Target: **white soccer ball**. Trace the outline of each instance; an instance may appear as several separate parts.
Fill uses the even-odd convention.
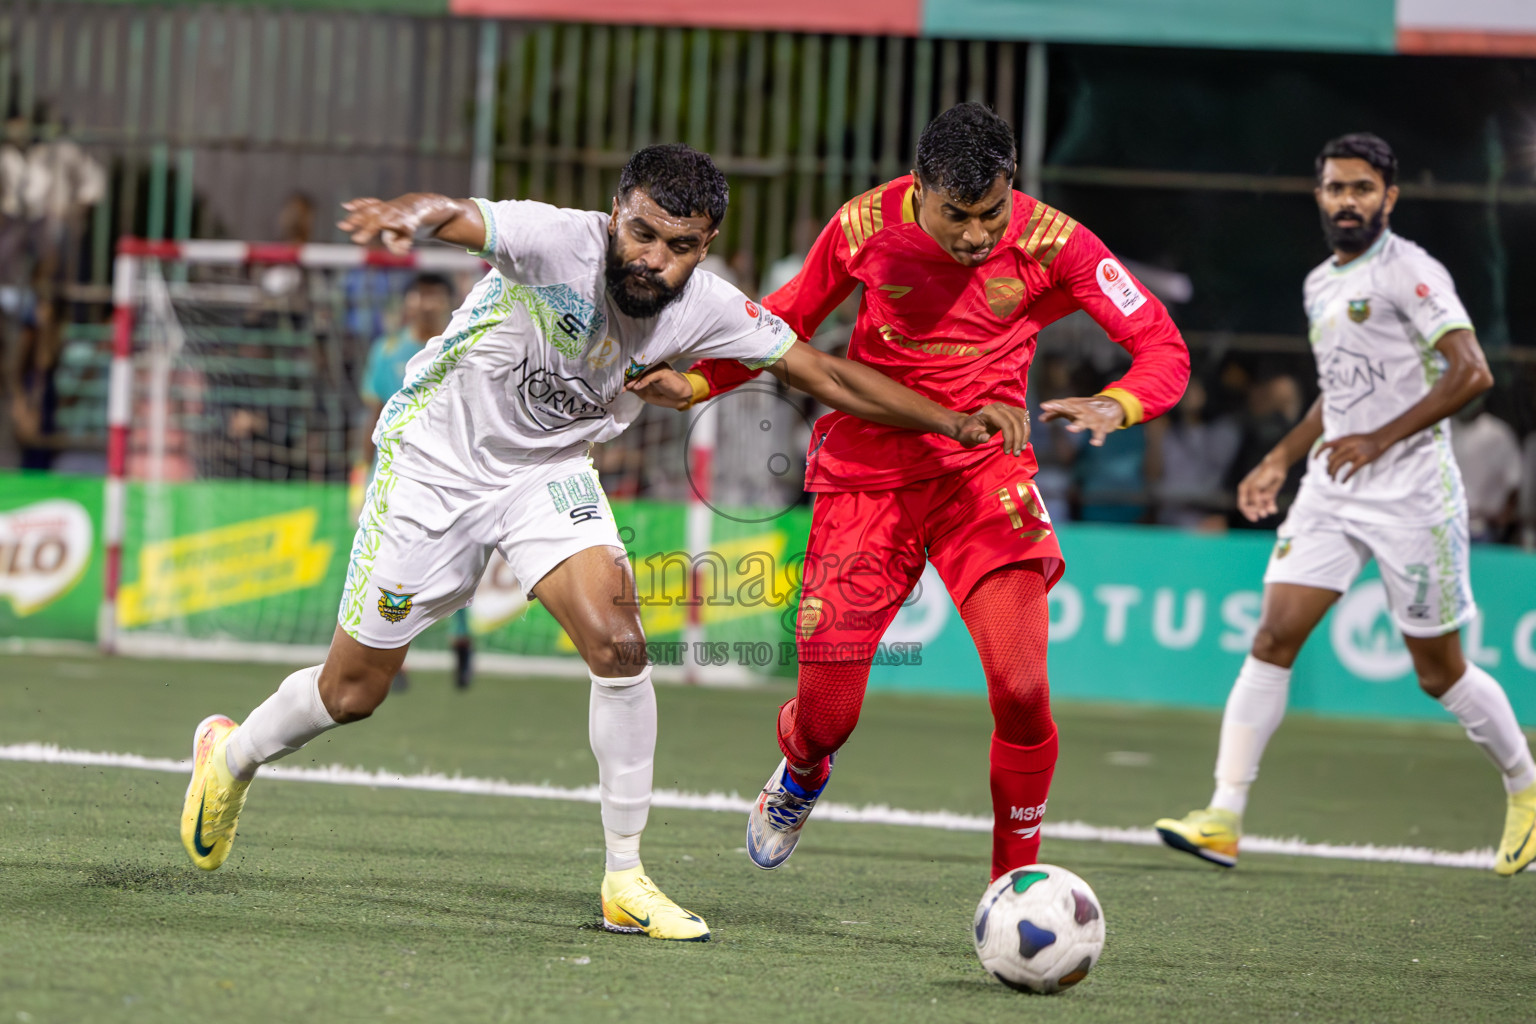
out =
[[[1101,954],[1105,939],[1105,920],[1094,891],[1078,875],[1054,865],[1036,864],[1009,871],[990,885],[977,907],[973,932],[976,951],[983,967],[1008,987],[1042,993],[1054,993],[1078,983],[1089,973]]]

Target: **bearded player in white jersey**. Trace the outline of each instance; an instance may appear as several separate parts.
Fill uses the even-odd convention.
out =
[[[1332,256],[1306,278],[1304,296],[1321,393],[1309,412],[1238,486],[1238,507],[1252,522],[1277,512],[1276,495],[1297,459],[1310,460],[1298,495],[1281,527],[1266,573],[1260,624],[1223,714],[1212,804],[1181,819],[1160,819],[1155,825],[1166,845],[1223,866],[1235,866],[1245,805],[1264,750],[1285,712],[1292,665],[1312,630],[1372,557],[1378,564],[1395,623],[1402,633],[1422,689],[1454,716],[1499,770],[1507,795],[1507,816],[1494,870],[1505,877],[1521,871],[1536,857],[1536,765],[1506,694],[1494,679],[1464,656],[1459,631],[1476,617],[1469,574],[1467,507],[1445,420],[1494,382],[1448,271],[1419,246],[1393,233],[1387,222],[1398,198],[1395,157],[1385,141],[1371,134],[1350,134],[1328,142],[1317,159],[1316,197]]]
[[[696,272],[727,210],[728,184],[708,156],[677,144],[637,151],[622,171],[611,213],[565,210],[534,202],[463,200],[424,194],[350,201],[341,227],[357,242],[405,252],[417,237],[434,237],[480,254],[493,268],[474,288],[443,333],[409,361],[403,387],[385,404],[373,435],[379,461],[359,522],[333,639],[324,664],[295,672],[241,724],[217,714],[199,724],[181,825],[182,840],[195,865],[211,871],[227,859],[250,782],[258,767],[292,753],[328,729],[368,717],[383,702],[414,636],[467,604],[494,550],[499,550],[530,598],[540,600],[566,632],[591,671],[589,737],[596,760],[607,859],[600,900],[605,928],[663,939],[707,941],[707,924],[662,894],[645,874],[638,851],[651,800],[656,704],[630,566],[588,451],[625,430],[643,406],[634,389],[671,360],[710,357],[740,360],[855,416],[977,444],[1001,430],[1008,451],[1023,451],[1029,428],[1024,409],[987,405],[968,416],[947,410],[873,370],[799,345],[785,323],[706,270]]]

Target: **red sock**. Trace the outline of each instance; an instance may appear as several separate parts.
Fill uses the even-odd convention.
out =
[[[829,756],[842,746],[856,726],[870,670],[870,661],[852,662],[801,662],[796,697],[782,706],[778,717],[777,736],[797,785],[808,791],[821,787],[830,772]]]
[[[1026,747],[1005,742],[993,734],[990,753],[990,780],[994,813],[992,879],[996,879],[1011,869],[1036,863],[1041,840],[1040,831],[1058,752],[1057,736],[1054,729],[1047,740],[1034,746]]]
[[[785,753],[787,765],[795,783],[808,792],[816,790],[824,784],[830,773],[830,756],[813,757],[805,748],[803,742],[798,739],[795,728],[796,722],[797,700],[793,699],[781,706],[778,718],[778,735],[780,748]]]

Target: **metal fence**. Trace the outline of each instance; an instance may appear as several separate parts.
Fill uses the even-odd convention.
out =
[[[963,99],[984,99],[1025,129],[1023,75],[1028,44],[481,21],[238,7],[114,7],[66,3],[14,3],[0,10],[0,108],[32,117],[38,138],[66,133],[111,171],[109,196],[93,210],[71,253],[70,281],[106,285],[115,236],[274,238],[283,201],[295,190],[309,195],[317,210],[313,241],[333,240],[332,212],[343,197],[421,189],[515,195],[602,209],[629,152],[650,142],[681,140],[711,152],[733,182],[733,203],[722,250],[749,253],[753,268],[795,249],[797,223],[819,224],[846,198],[908,169],[916,133],[933,113]],[[1023,147],[1038,155],[1039,139],[1026,136]]]

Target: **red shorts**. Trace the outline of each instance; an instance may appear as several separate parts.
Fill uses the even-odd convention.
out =
[[[872,658],[881,637],[923,573],[925,561],[931,561],[958,607],[987,572],[1026,560],[1042,560],[1048,588],[1063,575],[1064,560],[1046,510],[1032,481],[1032,463],[999,451],[995,456],[958,472],[889,490],[817,493],[808,543],[797,624],[800,661],[858,661]]]

